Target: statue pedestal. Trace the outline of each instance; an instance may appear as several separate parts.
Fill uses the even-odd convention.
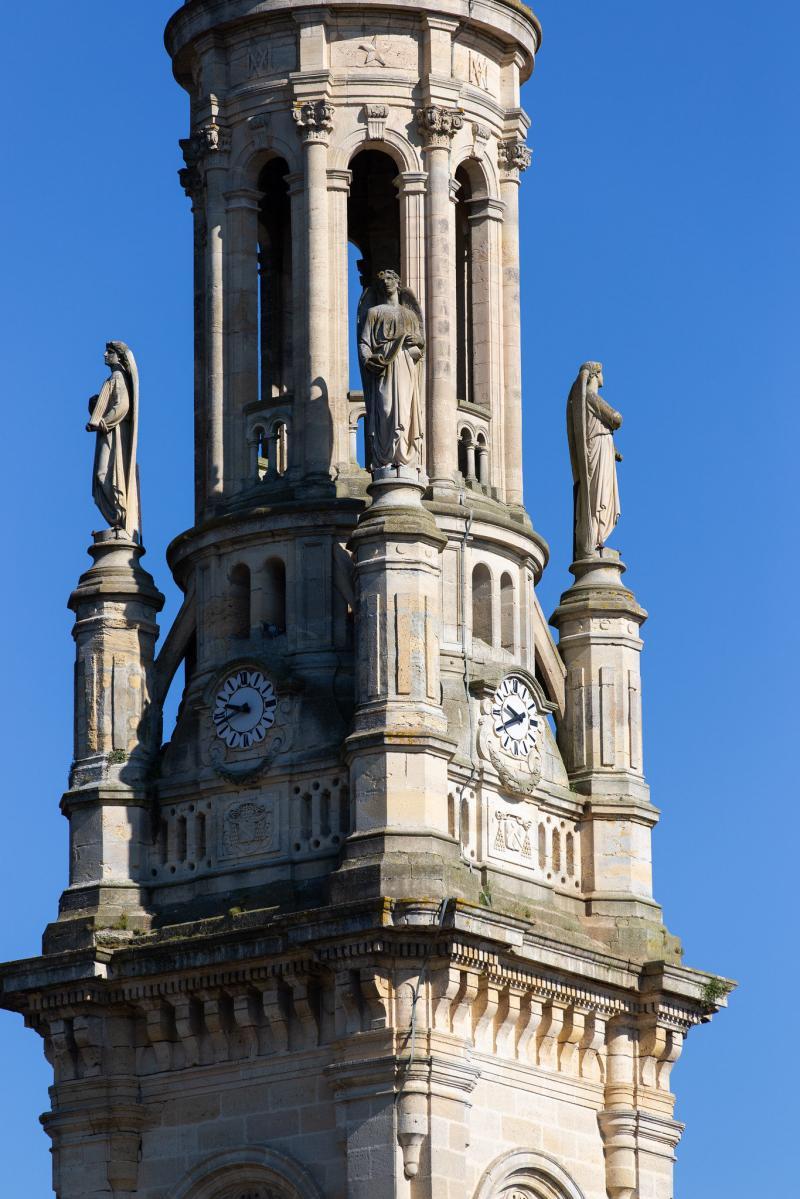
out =
[[[70,885],[61,897],[59,920],[45,932],[45,949],[75,947],[92,942],[95,930],[115,928],[121,933],[148,925],[142,899],[146,848],[151,839],[149,779],[160,744],[160,713],[151,703],[154,650],[158,629],[155,619],[165,600],[139,562],[145,550],[124,533],[107,530],[96,534],[89,551],[95,563],[82,576],[68,603],[76,616],[73,634],[76,644],[75,697],[75,742],[69,789],[61,800],[61,810],[70,822]]]
[[[573,790],[587,797],[582,839],[584,885],[590,897],[590,909],[594,915],[626,915],[660,920],[660,911],[652,898],[651,831],[659,816],[651,803],[643,772],[640,657],[643,645],[639,631],[647,616],[621,578],[626,568],[617,551],[606,548],[595,555],[574,561],[570,569],[576,580],[563,596],[550,622],[559,630],[559,650],[567,670],[565,715],[559,729],[559,745]]]
[[[333,881],[334,892],[351,896],[355,871],[364,894],[420,894],[421,874],[426,877],[425,896],[441,892],[445,857],[458,861],[457,843],[447,828],[447,766],[455,747],[447,736],[447,722],[441,704],[439,648],[440,610],[440,556],[447,540],[421,502],[427,481],[419,472],[400,467],[376,472],[370,490],[374,502],[362,515],[349,544],[354,554],[357,583],[357,703],[353,731],[346,744],[355,824],[347,843],[345,863]]]

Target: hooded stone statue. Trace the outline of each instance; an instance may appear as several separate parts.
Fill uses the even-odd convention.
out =
[[[97,396],[91,397],[89,404],[90,418],[86,426],[87,431],[96,433],[96,441],[92,482],[92,493],[94,501],[110,528],[126,533],[134,541],[139,541],[140,521],[136,459],[138,426],[139,379],[134,354],[122,341],[111,341],[106,345],[105,362],[112,372]]]
[[[603,386],[602,363],[588,362],[583,364],[569,394],[567,409],[567,430],[574,489],[574,531],[573,552],[575,561],[597,556],[616,526],[621,512],[615,462],[622,461],[614,446],[613,432],[622,426],[622,416],[599,395],[599,388]]]
[[[401,286],[399,276],[392,269],[378,273],[378,286],[365,293],[359,306],[359,355],[362,368],[367,416],[366,427],[370,465],[373,470],[395,466],[419,466],[421,462],[422,430],[419,365],[424,353],[423,319],[418,302],[410,290]]]

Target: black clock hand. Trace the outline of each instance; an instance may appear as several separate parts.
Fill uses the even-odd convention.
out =
[[[225,706],[226,710],[247,713],[250,711],[250,706],[248,703],[240,704],[235,704],[227,703]]]
[[[502,727],[506,730],[510,727],[518,723],[524,719],[524,713],[514,713],[513,717],[504,723]],[[513,709],[510,710],[513,712]]]

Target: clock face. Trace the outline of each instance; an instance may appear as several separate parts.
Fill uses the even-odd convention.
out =
[[[277,696],[272,683],[261,671],[251,668],[240,668],[226,679],[214,699],[212,718],[218,735],[230,749],[246,749],[263,740],[268,730],[274,723],[277,704]]]
[[[512,757],[525,760],[537,746],[543,726],[543,718],[538,710],[535,699],[526,683],[520,678],[510,675],[503,679],[496,691],[492,703],[492,728],[503,750]]]

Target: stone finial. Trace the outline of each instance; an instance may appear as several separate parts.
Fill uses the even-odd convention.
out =
[[[326,141],[333,127],[334,106],[325,99],[305,101],[294,109],[292,114],[301,137],[306,141]]]
[[[532,159],[532,150],[521,138],[512,138],[498,143],[498,160],[501,169],[505,171],[524,171],[530,166]]]
[[[463,127],[463,117],[460,110],[444,108],[436,105],[430,105],[417,110],[416,117],[417,127],[429,147],[449,147],[451,141],[456,132]]]

